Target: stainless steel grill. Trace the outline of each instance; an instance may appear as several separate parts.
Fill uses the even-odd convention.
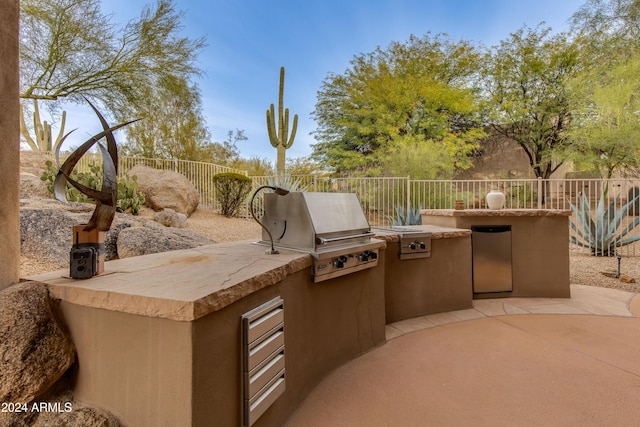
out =
[[[318,282],[376,266],[378,261],[378,251],[385,243],[375,239],[358,199],[354,193],[292,192],[283,196],[267,193],[264,198],[264,215],[262,222],[273,238],[273,245],[281,248],[308,252],[313,258],[313,282]],[[268,232],[263,229],[261,244],[270,245]]]

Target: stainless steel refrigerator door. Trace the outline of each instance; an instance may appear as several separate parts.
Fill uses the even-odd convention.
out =
[[[473,226],[472,228],[473,286],[473,293],[501,292],[513,291],[512,274],[511,231],[511,226]]]

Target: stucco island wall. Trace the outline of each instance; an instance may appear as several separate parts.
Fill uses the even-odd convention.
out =
[[[277,296],[284,300],[284,321],[286,390],[253,426],[281,426],[318,382],[337,367],[385,341],[384,296],[384,242],[380,242],[381,250],[377,267],[316,284],[311,282],[311,256],[302,253],[282,250],[280,255],[266,255],[263,248],[244,241],[106,262],[106,274],[83,281],[75,281],[63,277],[67,272],[55,272],[30,278],[47,284],[53,297],[61,299],[61,311],[77,348],[79,364],[74,392],[78,399],[108,409],[127,426],[241,426],[241,315]]]
[[[386,322],[390,323],[414,317],[448,311],[467,309],[472,307],[472,283],[470,230],[424,225],[415,225],[404,227],[394,227],[398,229],[406,228],[431,233],[431,257],[402,260],[398,258],[399,244],[398,234],[394,231],[375,230],[377,238],[385,240],[387,244],[385,259],[385,310]]]
[[[513,290],[512,292],[474,294],[474,298],[513,297],[570,297],[569,248],[569,233],[568,218],[571,214],[571,210],[505,209],[497,210],[481,209],[471,210],[421,210],[423,224],[469,229],[475,225],[511,225]]]

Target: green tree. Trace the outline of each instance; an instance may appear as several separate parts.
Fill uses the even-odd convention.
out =
[[[551,29],[539,26],[534,29],[524,28],[517,31],[488,53],[483,71],[484,88],[487,99],[489,120],[496,132],[517,142],[528,157],[530,165],[536,177],[547,178],[564,162],[559,156],[569,143],[566,131],[571,123],[572,107],[567,83],[579,73],[581,65],[579,48],[563,34],[551,36]]]
[[[299,157],[295,158],[287,158],[287,164],[286,169],[288,175],[296,176],[305,175],[310,175],[317,174],[322,172],[320,165],[309,157]]]
[[[255,156],[248,158],[240,158],[231,164],[230,166],[241,170],[246,170],[249,176],[273,176],[274,172],[273,165],[268,159]]]
[[[599,170],[603,176],[609,177],[617,170],[626,173],[639,174],[638,159],[640,155],[638,144],[639,103],[638,99],[640,51],[640,0],[589,0],[573,15],[571,29],[581,47],[581,56],[589,63],[576,85],[576,98],[579,108],[576,114],[576,127],[572,134],[581,143],[574,155],[575,160],[587,163]]]
[[[577,86],[576,95],[582,106],[574,115],[576,124],[572,129],[570,136],[577,142],[573,153],[573,158],[579,162],[586,163],[598,170],[603,177],[611,178],[616,170],[637,172],[640,166],[640,78],[640,56],[637,55],[618,64],[605,68],[594,68],[585,73]]]
[[[338,172],[373,174],[405,174],[409,172],[397,162],[392,161],[399,150],[418,150],[424,158],[436,159],[447,164],[441,171],[468,167],[466,155],[476,147],[476,141],[485,134],[477,122],[478,112],[475,95],[470,82],[478,66],[479,53],[476,48],[464,41],[454,42],[442,34],[433,38],[428,35],[422,38],[412,37],[405,43],[393,42],[386,51],[378,48],[374,52],[354,57],[349,68],[343,75],[331,74],[323,80],[313,115],[318,125],[314,134],[318,143],[313,146],[313,158]]]
[[[21,8],[20,37],[20,97],[24,98],[54,101],[67,100],[82,102],[81,96],[98,100],[114,114],[121,113],[137,103],[144,101],[143,96],[166,75],[174,75],[185,79],[201,73],[196,64],[197,52],[204,47],[204,38],[193,40],[180,36],[182,14],[175,11],[172,0],[158,0],[156,7],[146,6],[139,17],[121,27],[111,23],[109,17],[100,10],[100,0],[23,0],[19,3]]]
[[[127,154],[153,158],[166,158],[199,161],[206,160],[208,154],[207,149],[210,142],[209,132],[203,125],[205,119],[202,115],[200,94],[196,85],[190,84],[182,77],[167,75],[160,78],[157,88],[146,88],[147,92],[142,94],[142,98],[135,106],[131,106],[130,111],[125,111],[125,115],[129,117],[137,117],[142,119],[127,128],[127,141],[123,149]]]

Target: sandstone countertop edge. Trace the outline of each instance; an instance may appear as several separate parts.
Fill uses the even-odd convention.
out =
[[[495,210],[487,209],[466,209],[462,210],[448,209],[424,209],[420,211],[422,216],[455,216],[462,217],[466,216],[473,217],[502,217],[500,216],[524,217],[564,216],[569,217],[573,212],[569,209],[499,209]]]
[[[422,232],[430,232],[432,240],[466,237],[471,236],[471,230],[437,226],[433,225],[424,224],[422,225],[405,226],[407,230],[414,230]],[[376,233],[376,238],[389,242],[396,242],[400,239],[398,234],[402,229],[402,225],[397,231],[373,228],[372,231]]]
[[[106,262],[105,274],[86,280],[73,280],[68,277],[68,270],[61,270],[23,278],[47,284],[51,296],[73,304],[152,317],[157,317],[180,321],[192,321],[224,307],[261,289],[277,284],[289,275],[311,266],[311,257],[306,253],[281,250],[281,255],[265,255],[263,246],[254,245],[249,241],[202,246],[197,248],[167,252]]]

